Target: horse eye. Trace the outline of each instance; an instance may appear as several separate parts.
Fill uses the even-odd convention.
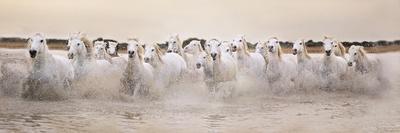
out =
[[[337,45],[333,46],[336,47],[337,47]]]
[[[43,43],[43,40],[40,40],[40,43]]]
[[[173,41],[173,43],[176,43],[176,41]]]
[[[299,44],[302,45],[302,43]]]
[[[135,45],[138,46],[138,44]]]
[[[206,59],[206,57],[202,57],[205,59]]]
[[[155,49],[152,49],[152,53],[154,50]]]
[[[330,43],[333,44],[333,42]]]
[[[357,53],[354,53],[355,56]]]
[[[261,49],[264,49],[264,47],[261,47]]]
[[[219,47],[221,44],[218,44]]]
[[[239,42],[242,42],[242,40],[239,40]]]
[[[209,47],[210,47],[210,44],[206,45]]]
[[[268,44],[270,41],[267,41]]]
[[[77,46],[80,46],[80,43],[77,43]]]

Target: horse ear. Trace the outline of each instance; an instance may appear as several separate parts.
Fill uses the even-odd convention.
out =
[[[327,39],[329,38],[325,35],[323,36],[325,41],[325,39]]]

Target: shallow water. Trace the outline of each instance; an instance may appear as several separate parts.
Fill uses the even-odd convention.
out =
[[[260,85],[254,85],[251,81],[240,80],[242,86],[237,95],[231,98],[216,98],[209,95],[200,84],[193,84],[189,83],[180,85],[164,94],[145,99],[115,98],[114,94],[108,97],[107,93],[112,93],[112,90],[101,90],[92,97],[72,97],[66,100],[58,101],[31,101],[20,98],[18,90],[12,90],[13,86],[9,87],[3,87],[0,94],[0,132],[175,132],[299,132],[400,132],[400,100],[399,96],[400,76],[400,53],[388,53],[384,54],[372,55],[384,60],[384,73],[390,81],[391,88],[374,95],[354,92],[342,91],[333,92],[319,91],[285,94],[278,95],[253,88],[264,88]],[[11,63],[11,68],[18,70],[24,70],[23,63],[26,56],[21,50],[0,49],[0,64]],[[23,78],[24,71],[18,72],[14,70],[13,77],[6,78],[0,74],[1,79]],[[64,51],[55,51],[56,54],[64,55]],[[11,81],[2,80],[2,86]],[[12,65],[13,62],[20,65]]]

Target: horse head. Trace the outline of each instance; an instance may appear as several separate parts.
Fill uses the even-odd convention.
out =
[[[301,40],[298,40],[294,42],[292,50],[294,56],[295,55],[300,54],[304,52],[306,50],[305,48],[305,44],[304,39],[299,39]]]
[[[365,47],[361,46],[352,45],[349,49],[349,55],[348,66],[353,66],[353,64],[358,62],[361,58],[365,57],[365,53],[364,48]]]
[[[173,52],[179,54],[183,54],[181,53],[182,47],[182,45],[178,34],[174,34],[176,35],[171,36],[168,41],[167,43],[168,45],[167,49],[167,53],[169,53]]]
[[[80,55],[85,54],[87,53],[87,49],[85,44],[84,43],[80,38],[80,37],[76,35],[73,35],[69,37],[67,45],[69,47],[68,52],[68,57],[69,59],[73,59],[76,56]]]
[[[137,40],[133,39],[128,39],[127,51],[129,59],[139,59],[141,61],[143,58],[143,54],[144,50],[142,46]]]
[[[47,45],[46,40],[43,34],[39,33],[36,33],[35,35],[28,39],[28,44],[30,57],[33,58],[37,57],[38,54],[40,54],[44,53],[48,51],[48,49]]]

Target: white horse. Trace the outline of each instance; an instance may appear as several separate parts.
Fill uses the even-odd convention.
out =
[[[221,42],[220,42],[216,39],[212,39],[207,42],[206,47],[210,52],[202,52],[202,53],[198,58],[197,65],[196,63],[197,68],[199,68],[204,67],[205,79],[205,81],[211,92],[217,92],[219,88],[218,89],[218,84],[225,82],[234,81],[236,81],[236,76],[237,70],[236,66],[235,61],[229,54],[223,54],[221,47]]]
[[[221,50],[222,54],[227,54],[231,56],[233,59],[234,57],[234,55],[232,51],[232,42],[226,41],[222,41],[221,44]]]
[[[32,69],[24,85],[24,89],[23,98],[30,98],[42,100],[42,98],[47,100],[52,99],[59,99],[63,93],[64,89],[72,87],[70,81],[74,78],[73,67],[66,58],[59,56],[50,54],[44,35],[37,33],[32,37],[28,41],[29,54],[31,58]]]
[[[174,34],[176,35],[172,35],[169,39],[167,43],[168,45],[167,49],[167,53],[172,53],[170,52],[176,53],[183,57],[183,58],[187,63],[189,65],[193,65],[195,64],[190,64],[188,63],[191,58],[192,57],[187,57],[192,55],[186,55],[188,54],[184,53],[184,49],[182,47],[182,43],[180,39],[178,34]]]
[[[79,33],[78,34],[74,34],[69,38],[67,46],[69,47],[68,54],[68,58],[71,59],[72,64],[74,68],[74,72],[76,79],[78,79],[88,74],[89,72],[90,71],[95,69],[101,71],[106,71],[111,65],[108,61],[104,60],[93,60],[95,50],[94,50],[92,42],[90,41]]]
[[[290,61],[288,58],[284,58],[283,55],[282,49],[280,45],[279,40],[275,37],[271,37],[267,42],[268,56],[267,73],[267,77],[269,81],[270,82],[274,82],[278,80],[282,80],[282,78],[287,79],[289,79],[293,77],[294,65],[295,67],[294,62]],[[286,82],[288,81],[283,81]]]
[[[143,58],[144,54],[144,49],[140,43],[135,39],[128,39],[128,44],[127,48],[128,56],[128,65],[127,65],[122,77],[121,82],[123,86],[122,92],[126,93],[126,94],[135,96],[138,95],[147,95],[152,88],[154,79],[153,78],[153,67],[149,64],[144,62]]]
[[[301,71],[306,70],[310,72],[317,72],[318,68],[316,67],[319,62],[311,57],[308,52],[307,49],[306,43],[305,43],[304,39],[301,39],[294,42],[292,50],[293,54],[293,55],[297,56],[297,65],[298,71]]]
[[[195,66],[197,59],[200,54],[200,53],[204,51],[201,45],[200,41],[196,40],[192,40],[189,44],[184,47],[184,51],[188,56],[189,54],[187,63],[189,71],[187,77],[188,75],[190,79],[191,78],[192,81],[198,81],[203,79],[204,74],[202,70],[200,69],[196,69]]]
[[[181,78],[185,71],[186,71],[187,67],[185,60],[179,55],[175,53],[171,52],[172,53],[167,53],[164,55],[162,54],[160,49],[158,45],[156,44],[145,45],[145,52],[144,61],[152,65],[154,69],[154,74],[157,85],[161,87],[167,87],[169,86]]]
[[[188,66],[188,69],[191,71],[195,70],[195,66],[197,57],[199,54],[199,53],[203,51],[200,41],[196,40],[192,40],[189,44],[182,49],[182,54]],[[169,44],[173,44],[174,41],[170,41]],[[176,42],[174,46],[178,46],[179,48],[179,45],[176,45]],[[168,45],[169,47],[173,45],[169,45]],[[179,40],[180,39],[176,40],[179,41]]]
[[[126,62],[125,58],[121,57],[118,53],[119,47],[119,43],[117,42],[112,41],[108,41],[106,44],[106,50],[107,54],[111,56],[111,63],[115,66],[117,66],[123,69],[126,67],[127,61]]]
[[[334,50],[336,42],[336,41],[331,38],[325,37],[324,37],[323,41],[324,55],[321,63],[320,69],[321,79],[323,79],[324,83],[324,87],[331,88],[336,83],[333,83],[342,80],[345,76],[347,70],[346,65],[346,61],[343,57],[337,56],[334,54]]]
[[[316,80],[318,80],[317,72],[319,63],[308,54],[307,47],[305,42],[304,39],[300,39],[296,41],[295,41],[292,49],[293,55],[297,56],[297,73],[295,81],[297,88],[305,89],[309,89],[316,88],[318,85]],[[312,81],[314,82],[309,82]]]
[[[367,58],[367,56],[363,46],[359,46],[353,45],[349,48],[349,55],[348,66],[352,66],[355,65],[355,71],[362,73],[367,73],[371,71],[376,71],[380,64],[380,61],[377,59],[371,59]]]
[[[263,41],[260,41],[256,43],[255,52],[256,53],[258,53],[262,55],[264,59],[266,66],[264,67],[267,67],[268,63],[268,56],[267,43]]]
[[[94,55],[96,60],[109,61],[107,62],[111,63],[111,58],[106,52],[106,43],[103,41],[95,41],[94,44]]]
[[[261,74],[265,72],[265,66],[266,66],[264,58],[261,54],[257,53],[250,53],[248,49],[247,43],[244,37],[245,36],[239,36],[233,40],[232,52],[233,51],[234,53],[235,51],[234,56],[237,61],[237,63],[239,71],[248,72],[253,76],[260,77],[258,76],[262,76]]]
[[[346,49],[342,43],[338,41],[333,39],[333,37],[324,36],[324,40],[332,40],[332,48],[331,53],[332,51],[334,55],[341,57],[345,59]]]

